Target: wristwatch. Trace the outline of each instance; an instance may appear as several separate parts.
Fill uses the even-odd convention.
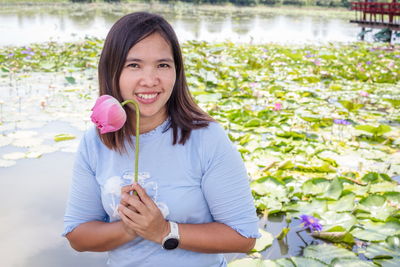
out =
[[[178,224],[174,222],[170,221],[169,220],[170,228],[170,233],[163,239],[162,243],[162,247],[167,250],[172,250],[177,248],[179,244],[179,233]]]

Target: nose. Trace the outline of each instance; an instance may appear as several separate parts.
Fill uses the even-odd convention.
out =
[[[149,68],[143,70],[142,76],[140,80],[140,86],[153,87],[159,84],[159,77],[157,71],[157,69]]]

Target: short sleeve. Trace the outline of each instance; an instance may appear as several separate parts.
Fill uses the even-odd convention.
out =
[[[94,155],[88,150],[87,139],[91,136],[86,133],[80,143],[76,156],[73,169],[72,180],[64,218],[64,231],[62,235],[64,236],[73,230],[78,226],[83,223],[91,221],[106,221],[107,215],[102,205],[100,188],[95,178],[95,172],[92,166],[89,155]]]
[[[243,161],[239,153],[229,139],[222,127],[216,123],[210,123],[208,131],[204,135],[202,142],[202,157],[204,161],[204,171],[202,179],[202,189],[212,215],[215,221],[226,224],[243,236],[249,238],[259,238],[260,236],[258,229],[258,218],[256,214],[253,197],[252,197],[247,174]]]

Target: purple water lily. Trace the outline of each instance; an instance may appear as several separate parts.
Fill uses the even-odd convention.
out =
[[[25,54],[31,56],[35,54],[36,53],[30,50],[23,50],[22,49],[21,54]]]
[[[334,121],[332,121],[336,124],[343,125],[349,125],[352,123],[346,120],[340,119],[334,119]]]
[[[308,215],[301,215],[300,218],[302,224],[303,222],[304,227],[309,229],[311,231],[318,231],[318,232],[322,230],[322,225],[320,224],[318,219],[312,216]]]

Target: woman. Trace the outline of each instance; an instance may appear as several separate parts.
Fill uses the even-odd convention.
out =
[[[247,252],[252,249],[259,234],[256,215],[244,165],[240,156],[221,127],[195,104],[191,97],[186,83],[180,46],[172,27],[160,16],[143,12],[125,15],[112,27],[106,39],[99,63],[99,75],[100,95],[111,95],[119,101],[134,99],[139,103],[140,115],[140,140],[139,169],[141,176],[138,184],[128,185],[133,172],[135,115],[134,106],[126,105],[127,122],[121,129],[113,133],[101,134],[94,128],[85,133],[80,145],[74,167],[73,179],[65,216],[65,235],[73,248],[79,251],[109,251],[109,265],[117,266],[226,266],[226,261],[221,253],[236,252]]]

